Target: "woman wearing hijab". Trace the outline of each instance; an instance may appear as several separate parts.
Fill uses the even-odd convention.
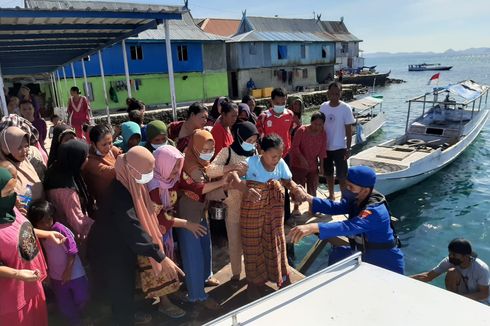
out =
[[[140,144],[142,138],[141,134],[141,130],[140,126],[136,123],[131,121],[126,121],[121,126],[121,138],[114,142],[114,146],[120,147],[125,154],[130,148],[131,148]]]
[[[208,223],[204,214],[207,200],[223,200],[225,196],[222,188],[225,184],[225,178],[211,183],[206,171],[214,154],[214,141],[212,136],[207,130],[197,130],[193,135],[186,149],[183,170],[181,178],[182,195],[178,203],[178,216],[185,218],[190,222],[200,224],[206,228],[206,235],[197,239],[192,232],[185,229],[176,229],[177,233],[183,266],[186,273],[186,285],[190,302],[201,302],[209,309],[219,309],[218,304],[207,296],[204,290],[205,283],[217,285],[217,281],[211,277],[211,244]]]
[[[177,195],[178,185],[184,162],[184,156],[179,150],[172,146],[168,145],[163,145],[153,152],[155,160],[154,176],[148,187],[152,201],[161,208],[158,218],[160,229],[163,235],[163,242],[166,255],[173,260],[174,242],[172,234],[172,227],[184,228],[193,233],[197,238],[206,235],[206,228],[199,223],[195,223],[175,217],[175,206],[177,202]],[[175,305],[168,299],[166,295],[162,295],[160,299],[159,311],[173,318],[179,318],[185,315],[185,311]],[[170,288],[164,294],[169,293]]]
[[[256,151],[255,145],[259,134],[257,129],[253,123],[246,121],[235,125],[233,132],[234,141],[229,148],[223,148],[206,170],[209,177],[214,178],[222,176],[231,171],[236,171],[242,176],[246,174],[247,169],[246,158],[255,155]],[[229,255],[231,264],[232,276],[232,280],[237,281],[239,280],[242,267],[242,251],[241,240],[240,217],[240,212],[242,197],[242,193],[238,190],[232,189],[228,191],[228,196],[224,202],[227,206],[227,216],[225,220],[228,239]]]
[[[178,282],[178,274],[184,274],[165,254],[155,209],[145,185],[153,178],[154,159],[151,153],[143,147],[135,146],[126,153],[118,156],[115,167],[116,177],[109,189],[107,200],[102,201],[99,208],[97,218],[89,237],[89,257],[99,284],[109,292],[112,308],[113,319],[119,325],[133,325],[135,321],[134,297],[137,256],[147,257],[149,262],[148,266],[159,279],[167,284]],[[139,317],[137,321],[142,321],[143,317]]]
[[[47,163],[47,167],[49,167],[53,164],[56,159],[57,154],[59,146],[64,143],[72,139],[76,138],[76,134],[74,129],[70,126],[66,124],[61,124],[53,127],[53,136],[51,142],[50,151]]]
[[[59,146],[57,158],[54,164],[47,170],[44,184],[48,199],[57,209],[57,218],[59,222],[70,227],[74,234],[84,239],[87,235],[94,220],[89,216],[94,214],[94,202],[88,191],[80,172],[87,159],[88,153],[88,146],[84,141],[78,140],[72,140]]]
[[[238,116],[237,123],[240,122],[248,121],[256,125],[257,117],[253,112],[252,113],[249,106],[245,103],[240,103],[238,106]]]
[[[91,144],[87,162],[82,169],[82,175],[86,183],[89,193],[93,196],[97,203],[102,201],[104,197],[108,195],[108,189],[116,177],[115,167],[116,159],[122,152],[119,148],[113,146],[113,139],[111,130],[105,125],[96,125],[90,130],[89,137]]]
[[[39,177],[33,166],[27,158],[28,157],[29,147],[28,134],[19,128],[17,127],[9,127],[0,132],[0,160],[6,160],[13,164],[17,170],[17,181],[15,189],[20,201],[27,207],[31,200],[35,200],[42,199],[44,196],[43,186]]]
[[[0,320],[2,325],[17,326],[48,326],[48,318],[45,297],[42,282],[46,277],[46,263],[37,237],[49,239],[60,245],[64,240],[63,236],[57,232],[33,229],[31,224],[15,207],[16,197],[15,190],[15,180],[6,169],[0,168],[0,274]]]
[[[30,101],[21,101],[19,107],[21,116],[25,119],[29,121],[37,130],[39,135],[38,138],[40,144],[44,149],[44,144],[47,134],[47,127],[46,122],[42,119],[40,115],[36,116],[35,113],[35,109],[33,105]]]
[[[146,130],[147,140],[145,146],[149,151],[153,153],[157,149],[162,146],[167,145],[175,146],[174,142],[168,138],[167,128],[166,124],[162,121],[158,120],[153,120],[146,126]]]

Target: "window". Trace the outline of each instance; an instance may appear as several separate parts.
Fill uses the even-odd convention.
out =
[[[88,62],[91,60],[90,54],[89,56],[83,58],[83,61]]]
[[[287,59],[287,46],[285,45],[278,45],[278,59],[280,60]]]
[[[342,43],[342,46],[341,53],[348,53],[348,43]]]
[[[131,61],[132,60],[143,60],[143,55],[142,46],[138,45],[136,46],[130,46]]]
[[[188,61],[188,50],[186,45],[181,45],[177,46],[178,57],[178,61],[184,62]]]
[[[303,79],[307,79],[308,77],[308,69],[303,69],[302,72]]]
[[[249,44],[249,54],[252,55],[256,55],[257,53],[256,43],[253,42]]]
[[[328,48],[327,46],[323,46],[322,49],[322,58],[327,58],[328,56]]]
[[[306,45],[304,44],[302,45],[301,46],[301,58],[304,59],[306,58]]]

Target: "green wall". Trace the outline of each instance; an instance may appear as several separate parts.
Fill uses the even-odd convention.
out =
[[[178,73],[174,75],[177,102],[205,101],[220,96],[228,96],[228,81],[227,72],[192,72],[190,73]],[[131,80],[141,79],[141,84],[136,92],[133,87],[132,92],[132,96],[142,101],[147,105],[170,105],[171,101],[170,96],[168,74],[150,74],[148,75],[130,75]],[[95,99],[92,103],[92,110],[105,110],[105,103],[101,77],[89,77],[88,82],[92,83],[92,87]],[[109,104],[109,108],[114,109],[125,108],[125,101],[127,97],[127,90],[116,91],[118,99],[117,103],[111,100],[108,94]],[[66,88],[63,78],[57,86],[64,98],[65,106],[69,95],[69,90],[73,85],[73,79],[67,79],[67,86]],[[109,93],[110,81],[125,81],[125,75],[118,76],[105,76],[107,92]],[[83,78],[77,78],[77,86],[83,91]]]

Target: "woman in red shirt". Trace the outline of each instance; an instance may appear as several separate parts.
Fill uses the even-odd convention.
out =
[[[223,102],[221,105],[221,119],[218,119],[213,128],[211,133],[215,142],[215,154],[218,154],[222,148],[230,146],[234,140],[231,132],[231,128],[237,120],[238,114],[238,107],[235,103],[229,102]]]
[[[323,170],[323,161],[326,157],[326,135],[323,128],[325,120],[325,115],[321,112],[315,112],[311,117],[311,124],[298,127],[294,135],[291,151],[291,170],[293,175],[293,179],[298,185],[306,186],[309,194],[316,196],[319,175],[318,166]],[[293,210],[293,216],[300,213],[298,205],[296,203]]]

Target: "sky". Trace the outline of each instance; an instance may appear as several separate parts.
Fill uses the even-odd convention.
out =
[[[189,0],[189,7],[194,18],[241,18],[243,9],[250,16],[277,16],[285,18],[312,18],[315,14],[321,14],[321,20],[340,20],[341,16],[351,33],[362,39],[361,48],[365,53],[380,52],[423,52],[427,51],[442,52],[448,49],[461,50],[474,47],[490,47],[490,0],[379,0],[301,0],[297,1],[283,0],[248,0],[244,1],[228,0]],[[176,5],[182,5],[184,0],[120,0],[120,2],[129,2]],[[23,0],[0,0],[0,7],[10,6],[21,5]]]

